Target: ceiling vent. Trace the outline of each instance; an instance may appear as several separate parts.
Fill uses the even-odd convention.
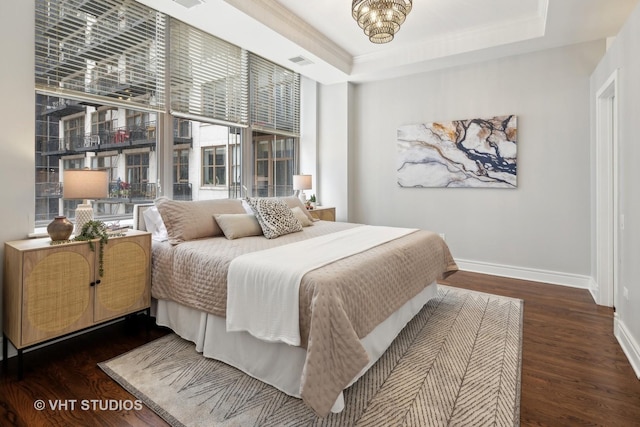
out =
[[[200,4],[204,3],[204,0],[172,0],[175,2],[187,8],[191,8]]]
[[[297,57],[289,58],[289,61],[301,66],[313,64],[314,63],[310,60],[302,56],[295,56]]]

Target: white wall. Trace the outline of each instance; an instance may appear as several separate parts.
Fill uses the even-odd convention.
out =
[[[34,74],[34,1],[7,2],[0,2],[0,56],[2,60],[0,67],[0,79],[4,101],[0,105],[0,116],[3,124],[0,136],[0,194],[3,204],[0,214],[0,222],[5,225],[0,228],[0,258],[4,259],[4,242],[25,238],[34,226],[35,204],[34,142],[35,138],[34,119],[35,113]],[[0,266],[0,274],[4,267]]]
[[[615,333],[635,369],[636,373],[640,378],[640,286],[640,221],[640,193],[637,188],[640,178],[640,144],[637,127],[640,117],[640,6],[638,6],[629,18],[595,70],[591,78],[590,96],[592,117],[595,117],[596,94],[614,71],[618,69],[618,110],[619,178],[620,182],[619,201],[620,212],[625,218],[624,230],[620,231],[619,291],[627,287],[629,298],[620,295],[616,295],[616,304]],[[591,151],[595,156],[596,148],[595,126],[592,126]],[[596,263],[595,252],[595,240],[592,255],[594,268]],[[595,199],[595,186],[591,195]],[[592,173],[596,173],[594,162]]]
[[[356,85],[354,100],[356,115],[350,123],[355,127],[351,143],[352,183],[349,191],[355,201],[349,213],[349,221],[384,225],[418,227],[444,233],[454,256],[463,268],[584,287],[590,282],[590,162],[589,139],[589,77],[604,52],[605,42],[599,41],[385,81]],[[518,189],[400,188],[396,182],[396,129],[401,125],[491,116],[515,113],[518,117]]]
[[[319,104],[318,113],[318,189],[317,194],[318,202],[322,205],[336,207],[336,220],[345,222],[349,217],[349,205],[351,201],[350,188],[350,146],[349,142],[352,111],[353,86],[347,82],[333,85],[320,85],[318,92],[318,100]]]
[[[318,192],[317,175],[318,131],[317,124],[318,84],[314,80],[301,76],[301,111],[305,113],[301,115],[300,132],[300,155],[299,172],[302,174],[312,174],[312,179],[313,189],[305,192],[307,197]]]

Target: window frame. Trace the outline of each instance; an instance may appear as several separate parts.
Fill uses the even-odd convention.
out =
[[[219,188],[223,187],[227,189],[229,180],[228,173],[228,145],[212,145],[201,147],[201,188]],[[221,184],[216,183],[210,184],[206,183],[205,175],[206,176],[205,170],[212,169],[213,171],[213,176],[217,181],[218,177],[218,169],[223,169],[222,177],[223,175],[225,178],[225,183]],[[217,163],[217,149],[224,149],[224,159],[221,165]],[[209,165],[205,165],[205,159],[207,159],[206,151],[213,151],[213,164]]]

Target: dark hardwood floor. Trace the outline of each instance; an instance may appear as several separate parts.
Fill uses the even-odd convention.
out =
[[[458,271],[442,284],[524,299],[524,305],[521,422],[522,426],[572,426],[577,425],[640,426],[640,383],[613,335],[613,310],[595,305],[588,291],[571,288]],[[0,377],[0,426],[166,426],[165,422],[146,407],[139,410],[92,410],[92,400],[119,405],[131,404],[135,399],[95,365],[168,333],[163,329],[153,327],[148,335],[141,316],[132,319],[115,324],[26,353],[24,357],[24,380],[18,381],[16,377],[17,361],[13,357],[9,362],[9,370]],[[50,409],[51,402],[67,403],[66,409]],[[40,398],[47,408],[39,411],[34,408]],[[82,408],[82,404],[90,406],[88,410]]]

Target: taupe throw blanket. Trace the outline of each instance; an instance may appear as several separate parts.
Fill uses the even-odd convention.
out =
[[[359,341],[397,309],[436,279],[457,269],[447,246],[436,234],[421,230],[361,253],[340,260],[308,273],[303,277],[300,290],[300,329],[302,346],[308,349],[301,384],[301,394],[304,401],[320,416],[327,415],[338,395],[367,364],[368,356]],[[238,255],[357,226],[345,223],[321,222],[302,231],[270,240],[260,236],[229,241],[222,237],[211,238],[185,242],[173,247],[167,244],[154,244],[152,283],[152,294],[155,298],[170,300],[220,316],[225,316],[226,302],[226,274],[230,261]]]

